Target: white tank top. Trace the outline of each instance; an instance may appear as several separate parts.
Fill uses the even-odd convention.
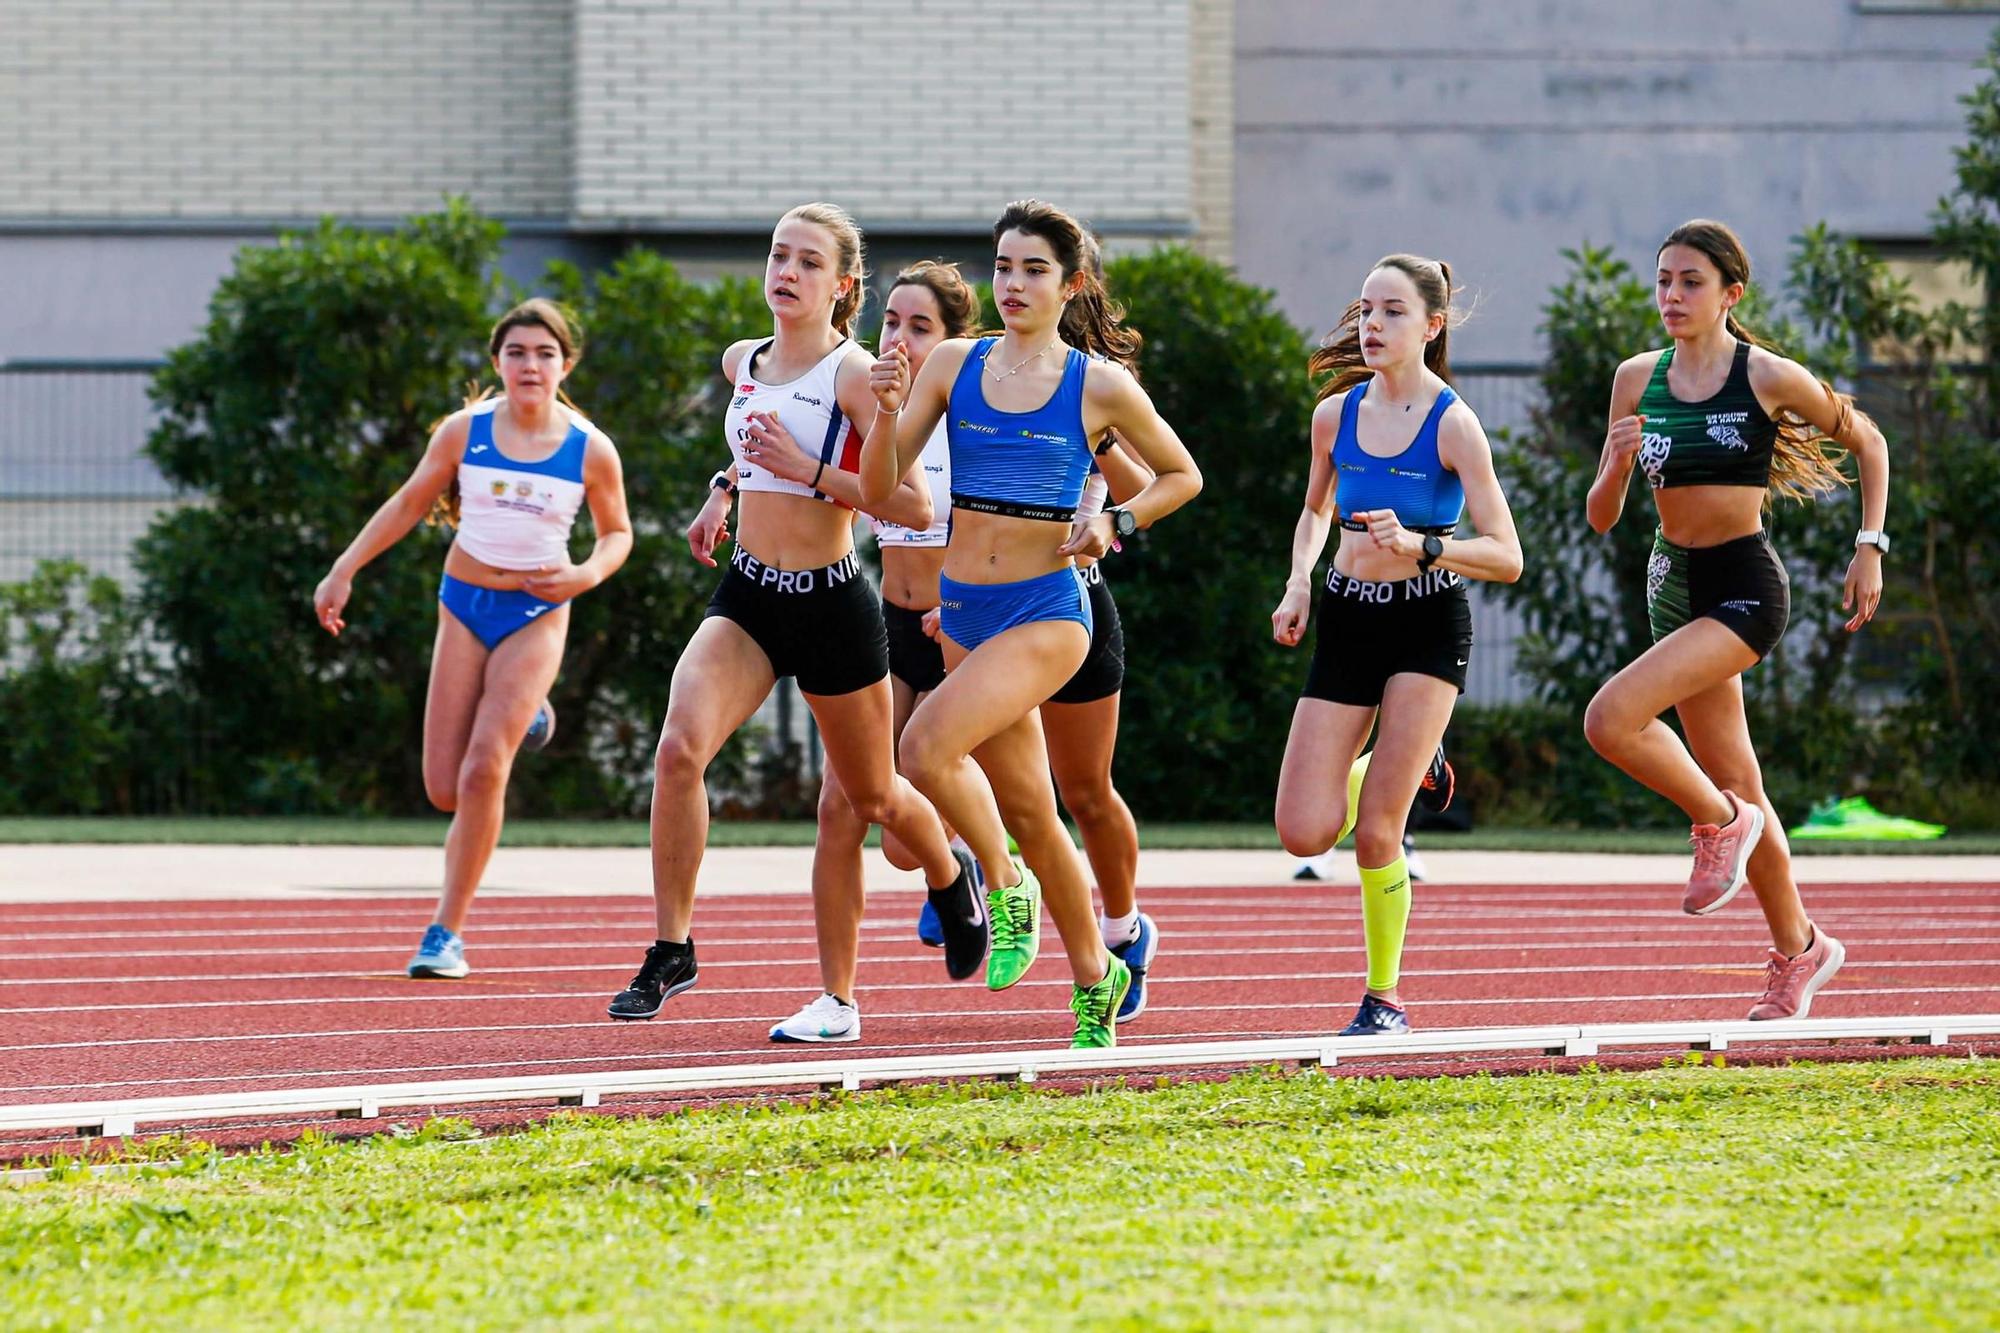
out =
[[[742,446],[748,438],[746,423],[750,412],[775,414],[807,455],[825,462],[828,467],[858,473],[861,440],[835,400],[837,370],[853,345],[845,339],[804,375],[783,384],[766,384],[752,372],[758,357],[771,347],[773,339],[762,342],[745,354],[737,368],[730,405],[725,417],[725,435],[735,461],[734,472],[738,490],[801,495],[831,502],[830,497],[802,483],[780,478],[743,455]]]
[[[921,453],[919,463],[929,487],[934,507],[933,522],[927,529],[920,531],[872,517],[870,523],[879,546],[920,547],[944,547],[947,543],[950,526],[950,453],[947,422],[941,419]]]
[[[558,403],[570,422],[568,432],[556,451],[546,459],[523,463],[502,453],[494,437],[494,414],[506,400],[496,397],[472,406],[467,439],[458,469],[460,516],[455,542],[476,560],[497,569],[526,570],[569,563],[568,538],[585,497],[584,466],[591,424],[579,414]]]

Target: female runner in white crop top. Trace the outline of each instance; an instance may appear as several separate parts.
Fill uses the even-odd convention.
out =
[[[488,348],[505,395],[453,413],[437,427],[412,477],[373,516],[314,591],[315,614],[328,633],[339,635],[356,573],[408,533],[458,483],[457,538],[447,554],[425,717],[423,771],[427,794],[436,808],[454,814],[446,842],[444,884],[436,915],[407,970],[414,977],[458,978],[467,975],[461,932],[480,879],[498,841],[510,768],[532,724],[553,726],[545,699],[562,662],[571,600],[602,582],[623,564],[633,544],[620,462],[612,441],[558,398],[561,383],[577,363],[580,348],[559,306],[536,298],[514,308],[495,325]],[[589,559],[574,565],[568,555],[569,528],[581,504],[589,507],[597,538]]]
[[[970,862],[954,855],[934,808],[893,768],[886,646],[879,603],[858,570],[850,511],[827,489],[855,470],[863,427],[871,423],[876,406],[867,382],[871,359],[848,338],[864,283],[861,232],[843,209],[812,203],[788,211],[774,230],[763,289],[774,318],[773,337],[735,342],[721,359],[732,392],[726,427],[737,465],[716,484],[732,486],[742,505],[735,550],[705,617],[675,668],[656,764],[651,827],[657,936],[636,976],[608,1007],[614,1019],[648,1019],[698,979],[690,923],[709,819],[704,773],[729,736],[751,717],[782,675],[793,675],[820,729],[828,761],[859,818],[883,825],[920,858],[930,887],[962,897],[974,919]],[[813,480],[801,483],[777,476],[745,450],[780,424],[816,458]],[[728,529],[719,515],[705,530],[691,530],[692,551],[707,564]]]

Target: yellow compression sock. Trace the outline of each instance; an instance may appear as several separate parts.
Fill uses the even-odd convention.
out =
[[[1346,808],[1342,827],[1335,841],[1336,845],[1346,840],[1352,832],[1357,819],[1361,788],[1372,759],[1372,749],[1359,756],[1352,766],[1348,775]]]
[[[1379,992],[1393,990],[1397,985],[1411,902],[1411,889],[1405,858],[1399,854],[1389,865],[1379,868],[1360,867],[1363,919],[1368,962],[1367,989]]]

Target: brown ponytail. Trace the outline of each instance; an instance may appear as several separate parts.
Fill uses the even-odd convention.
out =
[[[1134,369],[1143,341],[1141,333],[1122,324],[1126,309],[1110,298],[1103,281],[1101,259],[1096,242],[1076,219],[1052,205],[1033,198],[1009,203],[992,228],[995,244],[1008,230],[1039,237],[1049,243],[1060,266],[1064,283],[1081,273],[1081,286],[1064,306],[1059,325],[1059,335],[1072,347]]]
[[[1839,466],[1842,449],[1835,440],[1848,434],[1856,420],[1867,420],[1850,395],[1839,392],[1822,378],[1818,384],[1835,410],[1836,422],[1830,437],[1791,410],[1780,411],[1775,420],[1777,427],[1767,497],[1780,496],[1803,501],[1852,482]],[[1699,251],[1713,263],[1724,286],[1749,283],[1751,268],[1747,252],[1732,229],[1717,220],[1695,219],[1678,226],[1660,243],[1659,252],[1679,244]],[[1725,330],[1737,340],[1784,357],[1786,352],[1747,329],[1731,312],[1725,314]]]
[[[1408,254],[1392,254],[1379,260],[1369,273],[1388,267],[1409,276],[1424,303],[1427,316],[1442,313],[1446,318],[1437,336],[1425,345],[1424,365],[1448,384],[1454,382],[1449,363],[1448,338],[1455,312],[1451,303],[1454,290],[1449,263]],[[1358,300],[1349,305],[1335,328],[1329,332],[1308,360],[1309,377],[1330,376],[1318,389],[1317,400],[1322,401],[1372,377],[1374,372],[1367,367],[1362,354],[1359,327],[1361,308]]]

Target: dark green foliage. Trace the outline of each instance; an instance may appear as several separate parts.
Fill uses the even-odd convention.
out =
[[[1107,563],[1125,630],[1128,660],[1117,768],[1119,788],[1147,818],[1268,818],[1291,713],[1309,649],[1284,650],[1272,642],[1270,616],[1282,593],[1292,532],[1303,498],[1312,396],[1304,367],[1309,349],[1302,333],[1274,308],[1273,293],[1238,282],[1224,267],[1176,247],[1109,264],[1109,286],[1146,338],[1139,372],[1157,407],[1186,443],[1203,471],[1205,489],[1193,503],[1132,543]]]
[[[0,661],[8,664],[0,679],[0,813],[124,813],[147,807],[167,778],[154,758],[163,749],[170,760],[188,753],[176,700],[156,690],[157,669],[143,647],[140,616],[112,579],[91,576],[72,561],[43,561],[26,582],[0,585]]]
[[[158,520],[137,549],[143,601],[172,651],[183,688],[200,701],[225,761],[213,772],[215,799],[231,807],[292,813],[339,809],[422,809],[421,722],[445,533],[425,527],[361,573],[340,640],[325,635],[311,616],[311,592],[341,549],[415,466],[433,422],[457,405],[463,385],[482,373],[484,340],[500,296],[488,274],[499,252],[500,226],[455,205],[387,233],[326,224],[272,246],[243,248],[212,299],[209,320],[198,339],[172,352],[152,391],[163,416],[146,449],[168,478],[202,500]]]

